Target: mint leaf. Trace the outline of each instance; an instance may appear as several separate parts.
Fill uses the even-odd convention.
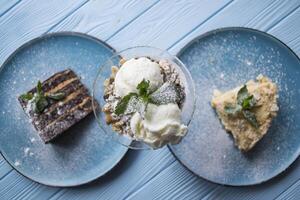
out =
[[[131,98],[135,96],[135,97],[139,96],[135,93],[129,93],[129,94],[123,97],[118,103],[115,109],[115,114],[119,115],[124,114],[124,113]]]
[[[147,82],[144,78],[137,86],[138,92],[139,90],[139,95],[142,97],[147,97],[149,95],[149,91],[148,90],[150,86],[150,81],[148,80]]]
[[[241,106],[237,104],[238,105],[226,105],[224,108],[224,112],[227,114],[232,115],[236,115],[242,111],[242,106]]]
[[[243,101],[250,96],[248,92],[247,86],[245,85],[238,91],[237,96],[237,103],[240,105],[242,105]]]
[[[256,128],[260,127],[259,126],[259,125],[256,118],[255,114],[248,110],[244,110],[242,111],[244,118],[245,116],[245,118],[250,124]]]
[[[37,113],[39,113],[43,112],[43,111],[48,105],[49,104],[45,96],[41,95],[37,94],[39,95],[36,95],[34,101],[35,99],[34,103],[35,101],[35,108],[34,106],[35,110],[33,110]]]
[[[131,114],[138,111],[140,108],[141,107],[144,105],[144,101],[140,98],[137,96],[132,96],[130,99],[124,112],[124,114]]]
[[[243,109],[250,109],[254,107],[256,103],[256,101],[254,97],[253,96],[252,94],[251,96],[249,96],[243,100],[242,105]]]
[[[41,93],[43,93],[42,89],[42,85],[40,81],[39,80],[36,87],[37,91],[37,94],[42,95],[44,95]]]
[[[64,92],[58,92],[56,93],[50,93],[46,96],[49,98],[55,100],[61,100],[62,99],[66,97],[64,96],[66,96]]]
[[[256,103],[254,96],[249,94],[246,84],[238,91],[237,96],[237,103],[234,105],[226,105],[224,108],[224,112],[230,115],[236,115],[240,113],[242,113],[242,114],[247,121],[253,126],[256,128],[260,127],[259,126],[255,114],[250,111],[250,109],[254,107]]]
[[[144,112],[145,108],[146,110],[146,106],[150,101],[150,96],[149,98],[150,91],[148,90],[150,86],[150,81],[146,81],[144,78],[137,86],[138,94],[136,93],[130,93],[122,98],[118,103],[115,109],[115,114],[119,115],[123,114],[127,114],[135,112]],[[130,104],[129,107],[128,106],[128,104]]]
[[[160,88],[151,94],[149,90],[150,85],[150,81],[148,80],[143,79],[137,86],[138,93],[130,93],[122,98],[118,103],[115,109],[115,114],[119,115],[124,114],[130,114],[135,112],[139,112],[141,115],[143,117],[149,103],[158,104],[177,103],[180,99],[180,95],[178,89],[175,84],[167,83],[163,84]]]
[[[31,100],[33,98],[33,94],[31,93],[24,93],[26,94],[22,94],[20,97],[22,100],[27,101]]]

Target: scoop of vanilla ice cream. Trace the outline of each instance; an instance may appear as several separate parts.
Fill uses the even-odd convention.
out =
[[[144,79],[148,81],[150,81],[150,88],[149,86],[150,91],[154,91],[155,90],[163,84],[163,75],[161,74],[160,65],[155,62],[153,62],[149,59],[145,57],[139,57],[141,58],[134,59],[134,58],[127,61],[122,65],[116,75],[115,80],[115,89],[116,95],[123,97],[124,96],[131,92],[137,92],[136,86]]]
[[[132,130],[136,139],[144,142],[149,145],[154,149],[159,148],[169,143],[174,144],[178,144],[181,140],[186,134],[187,130],[187,126],[181,123],[180,116],[181,112],[177,104],[169,103],[171,104],[159,105],[159,106],[152,104],[148,104],[146,113],[143,120],[139,113],[135,113],[132,117],[130,123],[131,130]]]

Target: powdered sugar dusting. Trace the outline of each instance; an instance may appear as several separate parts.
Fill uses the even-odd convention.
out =
[[[295,140],[300,142],[295,131],[300,128],[295,121],[299,115],[296,109],[300,109],[296,98],[300,96],[299,90],[300,84],[297,80],[299,76],[299,61],[272,39],[267,39],[262,35],[257,33],[238,31],[222,31],[217,33],[196,41],[188,48],[184,51],[180,57],[190,70],[196,85],[197,106],[192,123],[189,128],[189,133],[183,141],[178,147],[174,146],[175,151],[182,161],[202,176],[215,181],[223,183],[241,183],[241,181],[248,181],[248,183],[258,182],[272,176],[279,171],[285,168],[287,162],[290,163],[295,157],[299,148],[297,145],[291,146],[291,140],[294,145]],[[230,135],[225,132],[219,120],[210,104],[214,89],[218,89],[224,91],[231,89],[246,82],[251,79],[255,79],[260,74],[265,75],[278,85],[279,95],[279,112],[277,117],[273,122],[270,130],[263,140],[250,152],[246,154],[241,153],[234,145],[233,140]]]
[[[112,51],[103,45],[94,40],[90,40],[84,37],[72,36],[51,36],[47,38],[35,41],[31,44],[22,49],[5,64],[0,73],[0,89],[1,93],[0,106],[1,137],[0,144],[6,158],[17,167],[21,168],[24,173],[31,177],[32,175],[43,182],[49,182],[55,180],[53,184],[63,184],[66,180],[79,182],[78,181],[89,180],[97,176],[117,162],[126,149],[107,139],[106,135],[100,130],[97,123],[92,114],[79,123],[73,128],[69,129],[65,136],[61,137],[54,143],[48,144],[44,144],[38,135],[18,101],[18,96],[26,92],[36,86],[38,80],[43,81],[55,73],[70,68],[76,72],[79,76],[83,75],[85,78],[81,80],[87,88],[91,91],[94,78],[100,64],[106,60],[112,55]],[[80,174],[80,177],[74,176],[74,174]],[[78,42],[77,47],[74,42]]]

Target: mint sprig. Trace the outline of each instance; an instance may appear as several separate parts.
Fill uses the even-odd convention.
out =
[[[26,94],[22,94],[20,97],[22,100],[27,101],[31,100],[33,98],[33,94],[31,93],[24,93]]]
[[[137,86],[138,92],[140,97],[145,97],[145,98],[149,96],[150,91],[148,90],[150,86],[150,82],[148,79],[147,82],[144,78]]]
[[[65,94],[64,92],[59,92],[55,93],[50,93],[45,96],[53,100],[59,100],[64,99],[66,95]]]
[[[260,127],[259,126],[258,122],[254,113],[250,111],[252,110],[251,109],[255,107],[256,103],[254,96],[249,94],[246,84],[238,91],[237,96],[237,103],[233,105],[225,105],[224,110],[225,113],[235,116],[239,114],[242,114],[245,119],[253,126],[256,128]]]
[[[118,103],[115,109],[115,114],[119,115],[124,114],[130,114],[135,112],[139,112],[142,118],[147,108],[147,105],[150,103],[158,105],[166,104],[171,103],[177,103],[180,99],[180,97],[178,89],[174,84],[170,83],[165,83],[159,88],[156,91],[152,92],[150,90],[150,81],[148,80],[143,79],[136,87],[138,91],[137,93],[130,93],[122,98]]]
[[[129,93],[129,94],[123,97],[118,103],[115,109],[115,114],[120,115],[125,113],[127,106],[132,97],[135,97],[133,96],[137,97],[137,94],[135,93]]]
[[[244,110],[242,111],[243,115],[248,122],[253,126],[256,128],[259,128],[259,125],[257,120],[255,114],[248,110]]]
[[[141,107],[146,110],[147,104],[151,102],[150,93],[149,86],[150,88],[150,83],[149,79],[147,82],[144,78],[137,86],[138,93],[130,93],[122,98],[118,103],[115,109],[115,114],[120,115],[125,113],[128,105],[131,100],[133,100],[133,98],[135,98],[139,101],[140,99],[144,105],[144,106]],[[139,112],[143,113],[144,111],[137,107],[140,107],[138,103],[135,108],[131,109],[131,112],[139,111]],[[127,112],[126,114],[128,114]]]
[[[39,80],[36,87],[36,92],[34,95],[31,93],[26,93],[21,95],[20,98],[25,101],[32,101],[33,111],[36,113],[42,113],[49,104],[49,99],[55,100],[57,101],[62,99],[65,98],[65,93],[61,92],[54,93],[50,93],[45,95],[42,90],[42,84]]]

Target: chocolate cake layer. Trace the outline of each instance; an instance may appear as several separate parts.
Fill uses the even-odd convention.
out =
[[[92,112],[92,98],[85,87],[80,81],[79,77],[71,70],[67,68],[67,70],[62,71],[55,74],[43,82],[42,83],[42,90],[45,95],[53,93],[62,92],[65,94],[65,97],[59,101],[48,99],[49,104],[45,110],[41,113],[36,113],[32,110],[28,109],[28,101],[24,100],[19,97],[19,101],[23,108],[30,118],[35,128],[44,142],[47,143],[51,141],[61,134],[66,130],[78,122],[90,113]],[[29,93],[36,94],[36,87],[27,92]]]

